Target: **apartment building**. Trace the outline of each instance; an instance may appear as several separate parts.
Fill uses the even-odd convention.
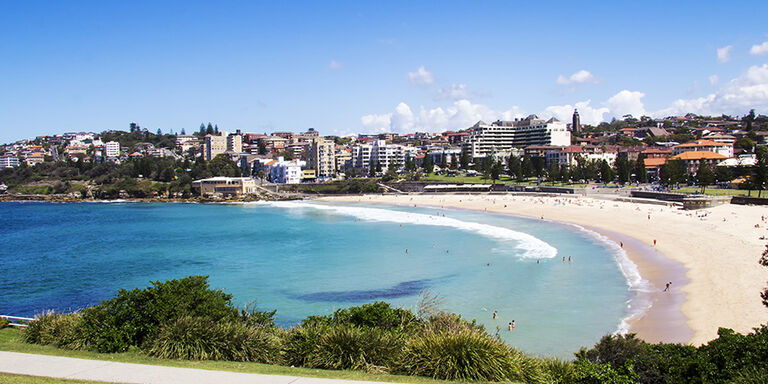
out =
[[[401,145],[391,144],[387,144],[385,140],[375,140],[368,144],[361,144],[353,146],[352,151],[352,164],[354,168],[370,169],[378,164],[382,170],[386,170],[392,166],[399,168],[403,166],[405,161],[405,157],[409,150],[405,147]]]
[[[9,154],[5,154],[7,155],[0,156],[0,168],[14,168],[20,166],[20,164],[19,160],[16,156]]]
[[[333,141],[320,138],[314,138],[311,143],[308,158],[309,162],[308,167],[315,170],[316,177],[321,180],[334,177],[336,169],[335,156],[335,146]]]
[[[120,156],[120,146],[119,142],[113,141],[109,141],[104,144],[104,156],[108,158],[116,158]]]
[[[571,135],[566,124],[554,118],[548,120],[540,119],[535,115],[531,115],[524,119],[516,119],[512,121],[499,121],[489,124],[480,121],[470,128],[470,137],[464,141],[463,146],[473,158],[480,158],[488,156],[495,152],[509,150],[513,148],[522,148],[533,145],[546,145],[567,146],[571,144]]]

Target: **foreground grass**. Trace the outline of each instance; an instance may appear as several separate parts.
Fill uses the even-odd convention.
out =
[[[705,195],[722,196],[746,196],[750,195],[749,190],[731,189],[705,188]],[[673,189],[673,192],[684,193],[701,193],[701,187],[682,187],[678,189]],[[758,197],[758,191],[754,189],[751,193],[751,197]],[[764,190],[762,194],[763,198],[767,195]]]
[[[14,328],[0,329],[0,351],[47,355],[96,360],[176,367],[275,375],[285,375],[349,380],[381,381],[405,383],[452,383],[452,382],[421,377],[383,374],[373,374],[357,371],[340,371],[280,366],[267,364],[220,361],[204,361],[170,360],[156,358],[145,355],[137,350],[121,353],[107,354],[85,351],[76,351],[60,349],[53,346],[22,343],[20,339],[21,332]],[[62,380],[60,381],[39,381],[39,383],[87,383],[83,382]],[[38,383],[38,381],[7,381],[11,383]],[[0,376],[0,382],[6,383],[4,376]],[[23,379],[30,378],[27,376],[18,376]],[[56,380],[52,379],[39,378],[43,380]]]
[[[9,384],[85,384],[106,383],[104,382],[75,380],[31,376],[0,373],[0,383]]]

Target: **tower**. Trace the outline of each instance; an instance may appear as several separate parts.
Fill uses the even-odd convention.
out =
[[[580,117],[578,112],[575,108],[574,111],[572,118],[572,126],[571,128],[572,132],[581,132]]]

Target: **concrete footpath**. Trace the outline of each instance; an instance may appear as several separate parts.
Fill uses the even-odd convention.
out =
[[[0,372],[6,373],[57,378],[123,383],[150,384],[173,384],[182,383],[199,384],[218,383],[237,384],[241,383],[256,384],[359,384],[363,383],[374,384],[381,384],[382,382],[359,381],[258,374],[208,370],[113,362],[53,356],[8,352],[0,352]]]

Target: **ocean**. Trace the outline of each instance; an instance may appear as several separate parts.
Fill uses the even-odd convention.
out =
[[[75,311],[112,297],[120,288],[146,287],[151,280],[164,280],[193,275],[209,275],[212,287],[231,293],[238,307],[253,303],[261,310],[277,310],[276,320],[280,326],[291,327],[309,315],[328,314],[336,309],[381,300],[415,311],[422,291],[441,298],[441,308],[475,320],[511,345],[530,353],[568,358],[582,346],[591,346],[603,335],[626,329],[625,319],[641,308],[632,301],[643,282],[620,248],[595,233],[573,226],[550,221],[458,210],[292,201],[226,204],[146,203],[74,203],[0,202],[0,315],[32,316],[46,310]],[[506,325],[514,319],[517,327],[510,332]],[[498,319],[492,319],[492,311],[498,311]]]

